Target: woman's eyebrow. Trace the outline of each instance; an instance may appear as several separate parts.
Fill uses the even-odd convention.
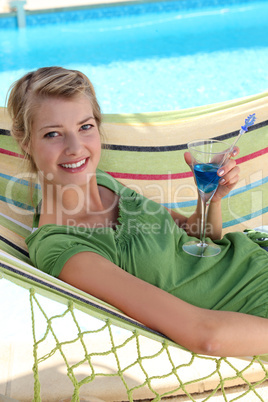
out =
[[[88,117],[84,119],[78,123],[79,125],[84,123],[88,121],[93,119],[94,120],[95,120],[93,116],[88,116]]]
[[[51,123],[53,124],[49,124],[45,126],[42,126],[39,131],[44,130],[42,129],[55,128],[60,128],[64,126],[60,124],[55,124]],[[79,125],[85,123],[85,122],[90,120],[94,120],[96,119],[92,116],[89,116],[87,117],[81,121],[76,124]]]
[[[37,131],[40,131],[44,129],[60,128],[64,126],[61,125],[59,124],[49,124],[45,126],[43,126]]]

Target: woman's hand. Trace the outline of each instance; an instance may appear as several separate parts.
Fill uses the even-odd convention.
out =
[[[236,164],[235,160],[229,158],[225,164],[225,165],[220,168],[217,173],[220,176],[219,185],[214,195],[211,200],[211,202],[218,202],[230,192],[236,185],[239,179],[239,175],[240,169]],[[191,156],[190,152],[185,152],[184,157],[186,162],[190,167],[193,171],[191,164]],[[239,147],[234,147],[231,157],[237,156],[239,152]]]
[[[224,165],[218,170],[217,174],[221,177],[219,181],[219,185],[214,195],[211,200],[211,202],[217,202],[219,201],[229,193],[236,185],[239,179],[240,168],[236,165],[236,161],[233,159],[229,159],[232,157],[237,156],[239,152],[239,148],[235,147],[232,152],[231,156],[230,157]]]

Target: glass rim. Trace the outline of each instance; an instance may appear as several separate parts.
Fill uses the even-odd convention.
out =
[[[232,146],[233,145],[221,140],[209,139],[204,139],[206,140],[201,139],[199,140],[193,140],[187,143],[187,147],[189,150],[192,149],[196,151],[196,152],[200,152],[206,154],[219,154],[226,153]],[[203,151],[195,147],[194,144],[198,145],[199,142],[201,146],[202,145],[201,143],[205,144],[206,145],[210,143],[221,143],[226,145],[226,147],[224,150],[216,152],[207,151]]]

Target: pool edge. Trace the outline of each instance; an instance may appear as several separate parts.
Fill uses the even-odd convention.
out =
[[[159,3],[168,1],[166,0],[121,0],[123,1],[118,0],[116,1],[112,0],[104,3],[92,3],[85,5],[78,5],[62,6],[50,8],[43,8],[29,9],[25,8],[26,15],[32,15],[48,13],[60,12],[73,11],[77,11],[81,10],[101,8],[112,7],[117,7],[121,6],[134,5],[150,3]],[[7,18],[16,17],[16,11],[0,11],[0,18]],[[175,3],[178,0],[167,0]]]

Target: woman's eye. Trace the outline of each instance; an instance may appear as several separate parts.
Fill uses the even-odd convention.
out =
[[[92,124],[86,124],[82,126],[81,125],[81,130],[84,131],[90,130],[93,126]]]
[[[56,132],[50,132],[46,134],[45,137],[48,138],[54,138],[58,136],[58,133]]]

